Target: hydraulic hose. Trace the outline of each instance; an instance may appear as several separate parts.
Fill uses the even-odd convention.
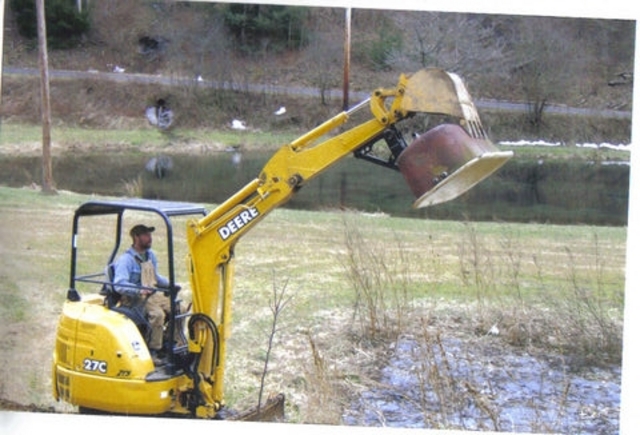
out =
[[[219,364],[219,333],[216,323],[208,316],[201,313],[196,313],[191,316],[188,323],[189,340],[196,340],[196,324],[204,324],[206,328],[210,333],[213,340],[212,358],[213,366],[210,373],[214,373]],[[189,375],[194,383],[194,392],[197,397],[196,403],[192,403],[191,408],[193,413],[197,403],[202,404],[206,402],[201,390],[200,385],[201,380],[205,380],[206,382],[213,383],[209,375],[201,375],[198,370],[202,357],[202,352],[192,353],[194,358],[190,366],[187,370]],[[199,343],[203,350],[207,343]]]

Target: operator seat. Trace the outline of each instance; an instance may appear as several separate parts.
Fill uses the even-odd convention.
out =
[[[144,303],[131,307],[120,304],[121,294],[116,291],[113,284],[113,280],[115,273],[113,264],[109,264],[105,269],[106,280],[103,285],[100,291],[100,295],[105,296],[104,305],[111,310],[122,314],[132,320],[145,340],[145,342],[149,342],[151,328],[144,311]]]

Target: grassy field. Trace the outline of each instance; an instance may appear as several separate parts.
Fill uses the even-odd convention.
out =
[[[288,399],[288,416],[294,422],[339,423],[341,407],[353,392],[366,387],[384,360],[381,346],[425,324],[442,334],[472,340],[485,336],[496,325],[505,349],[521,349],[534,353],[559,353],[577,368],[600,363],[620,364],[626,240],[626,228],[438,221],[396,218],[353,211],[306,212],[278,209],[240,242],[236,250],[236,268],[233,333],[229,343],[227,398],[231,406],[255,400],[265,358],[273,292],[282,290],[292,300],[280,316],[274,351],[270,358],[266,392],[284,391]],[[1,322],[0,396],[18,401],[69,410],[51,399],[50,366],[56,323],[68,284],[69,238],[73,209],[89,197],[65,191],[49,197],[31,188],[17,189],[0,187],[0,310]],[[107,246],[106,236],[95,233],[95,246]],[[178,267],[187,249],[179,243],[176,254]],[[177,223],[175,240],[183,241],[184,227]],[[156,249],[164,256],[161,232],[156,238]],[[178,269],[178,281],[185,283],[184,270]],[[188,287],[182,291],[188,300]]]
[[[205,147],[215,150],[231,145],[239,145],[258,150],[263,149],[274,149],[296,138],[300,133],[288,131],[267,134],[261,131],[239,131],[224,128],[214,129],[181,129],[165,132],[142,125],[125,129],[89,128],[62,126],[54,126],[51,131],[51,144],[53,153],[111,149],[120,151],[135,149],[142,151],[185,152],[185,147]],[[22,154],[40,155],[42,151],[42,127],[35,124],[4,122],[0,127],[0,155],[5,154],[17,155]]]

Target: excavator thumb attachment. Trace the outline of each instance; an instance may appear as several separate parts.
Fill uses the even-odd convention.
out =
[[[451,200],[461,195],[493,173],[514,155],[511,151],[500,152],[487,137],[474,104],[462,80],[455,74],[436,68],[419,70],[408,78],[404,77],[404,91],[401,107],[408,112],[417,112],[447,115],[459,119],[459,124],[443,124],[428,131],[416,139],[399,155],[396,163],[417,199],[414,203],[414,208],[430,206]]]
[[[414,208],[431,206],[451,200],[461,195],[493,173],[511,158],[513,154],[511,151],[499,152],[489,140],[472,138],[461,126],[453,124],[442,124],[426,132],[411,143],[399,156],[397,164],[407,183],[417,199],[414,203]]]

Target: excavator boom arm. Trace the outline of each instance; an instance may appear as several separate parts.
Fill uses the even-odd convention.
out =
[[[290,143],[280,148],[265,165],[259,176],[203,218],[191,220],[188,224],[187,233],[189,252],[188,267],[193,296],[193,312],[201,315],[208,316],[217,329],[218,342],[191,344],[190,349],[210,355],[201,358],[198,370],[207,381],[199,383],[203,397],[213,397],[214,404],[205,404],[216,409],[223,403],[226,340],[230,334],[234,247],[238,240],[261,221],[268,213],[287,202],[304,184],[350,154],[354,154],[378,140],[398,122],[417,112],[444,114],[458,118],[472,139],[485,139],[485,134],[472,102],[461,81],[454,75],[438,69],[421,70],[410,77],[401,74],[397,87],[390,89],[381,88],[374,91],[369,99],[349,110],[339,114]],[[373,115],[370,119],[327,139],[322,138],[345,124],[353,113],[367,107]],[[402,149],[391,150],[399,155]]]

